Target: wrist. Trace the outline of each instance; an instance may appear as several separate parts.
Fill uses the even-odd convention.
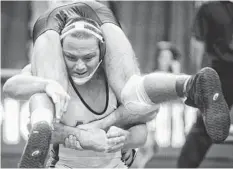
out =
[[[81,133],[80,129],[75,127],[65,126],[65,130],[67,131],[66,137],[68,137],[70,135],[74,135],[75,136],[77,141],[81,140],[80,139]]]

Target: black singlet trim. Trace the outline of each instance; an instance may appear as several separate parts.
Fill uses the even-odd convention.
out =
[[[68,75],[69,79],[70,82],[74,90],[82,102],[88,110],[89,110],[96,115],[100,115],[104,114],[108,107],[109,101],[109,90],[107,78],[106,74],[104,71],[105,86],[106,94],[106,98],[105,107],[103,111],[101,112],[97,112],[90,107],[85,101],[75,86],[74,82],[70,75]]]

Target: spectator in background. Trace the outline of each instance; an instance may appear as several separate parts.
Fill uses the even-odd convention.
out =
[[[180,52],[175,45],[169,42],[163,41],[162,41],[158,43],[157,47],[156,56],[155,56],[157,60],[157,69],[158,71],[162,71],[179,74],[180,72],[181,74],[181,66],[180,62],[181,54]]]
[[[156,138],[161,138],[161,135],[163,135],[163,139],[161,139],[157,140],[159,145],[163,147],[171,146],[174,147],[179,147],[183,145],[184,141],[184,123],[183,118],[184,114],[184,106],[180,99],[176,99],[178,100],[162,104],[160,111],[163,113],[158,114],[158,116],[156,122],[156,126],[157,130],[156,134]],[[165,42],[163,41],[157,44],[157,52],[156,56],[158,67],[157,65],[158,71],[170,72],[171,73],[180,74],[181,72],[181,64],[180,60],[181,58],[181,54],[177,47],[173,44],[169,42]]]
[[[207,57],[209,63],[211,68],[215,69],[219,76],[222,86],[223,93],[229,108],[232,107],[233,101],[233,89],[232,91],[233,83],[232,73],[233,71],[233,3],[229,1],[217,1],[213,2],[208,2],[203,4],[198,11],[195,18],[193,28],[193,34],[191,40],[191,59],[192,63],[195,67],[196,72],[200,70],[202,64],[203,56]],[[192,126],[191,132],[187,135],[187,140],[181,152],[180,156],[178,160],[178,167],[186,168],[189,167],[198,167],[201,163],[212,144],[212,142],[206,131],[202,118],[198,116],[196,124]]]

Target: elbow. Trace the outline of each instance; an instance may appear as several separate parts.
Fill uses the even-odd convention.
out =
[[[146,123],[154,119],[157,115],[160,109],[160,105],[159,104],[157,109],[146,114],[144,119],[143,122]]]
[[[4,85],[3,88],[3,92],[5,96],[10,97],[11,97],[12,93],[12,86],[10,82],[8,81],[10,80],[7,80]]]

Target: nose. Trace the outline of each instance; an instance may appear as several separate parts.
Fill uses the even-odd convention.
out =
[[[80,59],[79,58],[75,65],[75,70],[77,70],[81,72],[85,70],[86,67],[84,62]]]

